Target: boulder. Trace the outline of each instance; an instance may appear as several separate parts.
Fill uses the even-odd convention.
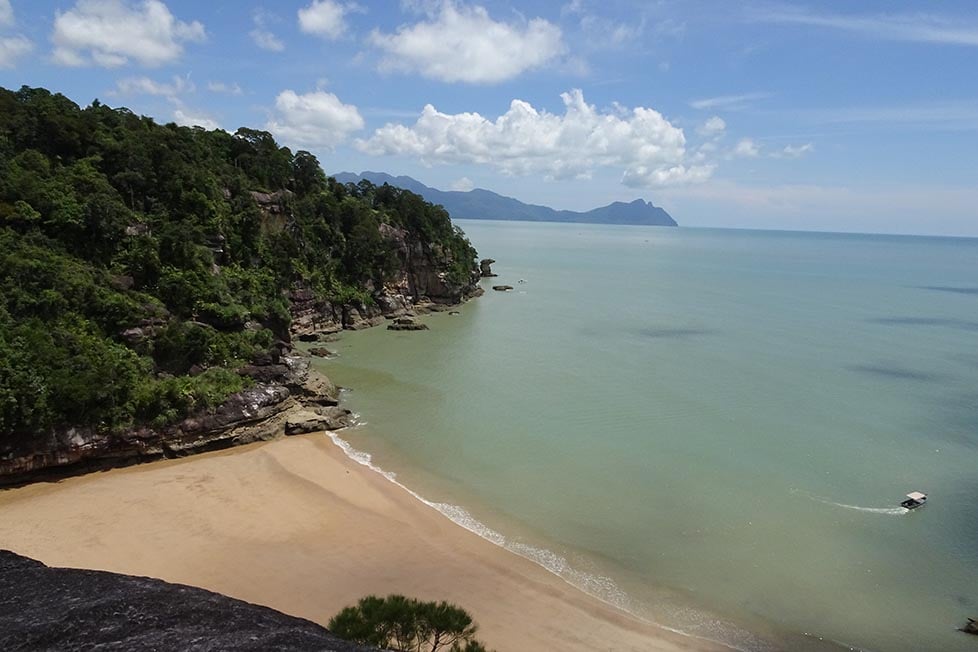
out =
[[[332,406],[338,404],[339,391],[335,384],[326,376],[313,370],[308,372],[308,377],[300,388],[301,399],[307,403],[319,405],[328,405]]]
[[[316,357],[320,357],[327,358],[336,354],[325,347],[314,347],[309,349],[309,354]]]
[[[347,409],[334,406],[311,409],[299,409],[286,416],[284,426],[285,434],[289,436],[327,430],[336,430],[348,427],[352,424],[352,413]]]
[[[317,624],[270,609],[201,589],[144,577],[136,577],[101,571],[47,567],[40,562],[5,551],[0,551],[0,649],[10,652],[38,650],[239,650],[250,652],[269,650],[315,650],[319,652],[359,652],[371,649],[341,640]]]

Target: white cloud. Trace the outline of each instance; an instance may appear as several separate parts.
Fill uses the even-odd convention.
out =
[[[424,164],[481,164],[491,166],[511,175],[543,175],[550,178],[587,178],[595,168],[621,168],[625,185],[642,187],[705,180],[714,170],[711,165],[687,166],[684,133],[653,109],[642,107],[628,109],[617,105],[606,112],[586,103],[580,89],[562,94],[565,110],[561,116],[538,110],[523,100],[513,100],[508,111],[493,121],[475,113],[444,114],[427,104],[413,127],[390,123],[376,131],[371,138],[355,143],[360,150],[373,155],[403,155],[419,157]]]
[[[122,94],[126,95],[141,94],[168,97],[172,97],[183,93],[194,92],[195,88],[194,84],[186,78],[174,76],[171,83],[161,83],[146,77],[133,77],[119,80],[114,94]]]
[[[207,86],[209,91],[215,93],[221,93],[233,95],[242,95],[243,91],[239,84],[235,82],[230,84],[218,81],[209,81]]]
[[[331,0],[314,0],[310,5],[299,10],[298,15],[299,24],[301,31],[333,40],[340,38],[347,30],[345,15],[350,11],[356,9],[355,5],[345,4]]]
[[[276,113],[267,125],[267,129],[281,138],[296,146],[306,148],[321,147],[332,148],[344,141],[350,134],[364,128],[364,121],[356,106],[342,103],[336,95],[320,90],[300,95],[291,90],[285,90],[279,94],[276,100]]]
[[[14,16],[12,7],[9,0],[0,0],[0,27],[8,27],[14,25]]]
[[[177,60],[183,52],[183,43],[204,41],[205,37],[204,27],[198,20],[189,23],[176,20],[162,0],[143,0],[137,3],[126,0],[77,0],[73,8],[64,12],[56,11],[52,39],[55,46],[53,54],[54,61],[62,65],[77,66],[93,63],[100,66],[113,67],[124,65],[132,59],[146,66],[157,66]]]
[[[283,42],[271,32],[261,28],[257,27],[249,32],[252,41],[262,49],[275,52],[280,52],[284,50],[285,46]]]
[[[268,29],[267,22],[273,17],[259,9],[254,12],[253,17],[253,22],[255,27],[248,33],[253,42],[261,48],[269,51],[280,52],[285,49],[284,43],[272,32]]]
[[[743,94],[719,96],[694,100],[690,101],[690,106],[695,109],[702,110],[716,109],[731,110],[740,110],[745,108],[755,101],[770,97],[770,93],[757,92]]]
[[[189,112],[183,108],[179,108],[174,111],[174,120],[178,125],[191,127],[198,126],[208,130],[221,129],[220,124],[215,120],[206,114],[193,112]]]
[[[375,30],[368,38],[372,44],[385,52],[380,64],[381,70],[417,72],[426,77],[447,82],[494,83],[513,78],[528,70],[541,67],[562,54],[565,49],[560,28],[541,18],[513,23],[500,22],[492,19],[484,7],[468,6],[446,0],[437,15],[409,26],[402,26],[394,34],[385,34]]]
[[[475,187],[473,181],[467,177],[464,176],[451,183],[450,190],[466,192],[471,190]]]
[[[12,35],[14,36],[0,37],[0,68],[12,68],[16,60],[30,52],[33,48],[33,43],[27,38],[22,35]]]
[[[760,149],[759,145],[749,138],[742,138],[733,149],[730,154],[732,157],[743,158],[754,158],[760,155]]]
[[[868,38],[965,46],[978,46],[978,24],[958,18],[953,19],[924,13],[863,15],[819,13],[796,7],[782,6],[756,12],[752,16],[756,21],[821,27],[848,31]]]
[[[726,122],[718,116],[712,116],[703,123],[697,130],[698,134],[705,137],[717,137],[723,134],[726,128]]]
[[[787,145],[781,151],[772,153],[771,158],[799,158],[809,153],[815,149],[813,143],[807,143],[799,146]]]

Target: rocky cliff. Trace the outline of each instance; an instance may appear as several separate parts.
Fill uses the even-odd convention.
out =
[[[92,428],[69,428],[5,439],[0,447],[0,486],[25,483],[46,477],[57,477],[117,466],[182,456],[301,433],[340,429],[350,424],[349,411],[338,406],[338,389],[327,377],[309,368],[309,359],[292,354],[289,346],[283,343],[239,370],[240,374],[252,377],[255,385],[230,397],[218,407],[162,428],[142,427],[115,433],[100,432]]]
[[[100,571],[54,568],[7,551],[0,551],[0,649],[10,652],[45,650],[71,651],[76,650],[293,650],[331,652],[365,652],[371,649],[343,641],[315,623],[201,589],[143,577],[135,577]]]
[[[300,285],[290,291],[291,333],[301,339],[310,339],[321,333],[337,332],[343,329],[359,329],[380,324],[387,318],[400,317],[410,312],[421,313],[446,309],[483,293],[478,284],[480,273],[474,266],[467,279],[461,282],[451,280],[449,272],[453,264],[452,254],[436,243],[426,242],[410,234],[407,230],[387,224],[380,224],[380,233],[398,262],[392,279],[379,288],[368,281],[366,288],[371,294],[371,302],[350,302],[341,304],[318,298],[315,292]]]

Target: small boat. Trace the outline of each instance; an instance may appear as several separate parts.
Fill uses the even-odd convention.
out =
[[[909,510],[915,509],[926,504],[927,499],[927,495],[920,492],[912,492],[906,495],[908,497],[899,504],[903,507]]]

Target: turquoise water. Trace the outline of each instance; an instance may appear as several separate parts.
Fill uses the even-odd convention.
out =
[[[753,650],[975,650],[975,640],[954,630],[978,611],[978,240],[466,221],[461,224],[482,255],[497,258],[495,283],[512,284],[515,292],[487,294],[461,308],[462,314],[426,316],[430,332],[395,333],[380,329],[344,334],[337,358],[323,363],[364,423],[342,437],[456,519],[541,562],[596,595],[667,626]],[[895,508],[904,492],[925,490],[933,502],[912,514]]]

